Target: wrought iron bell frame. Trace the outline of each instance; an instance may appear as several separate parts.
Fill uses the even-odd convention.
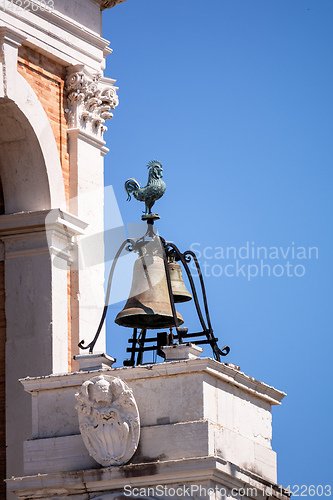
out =
[[[145,235],[138,239],[126,238],[120,246],[116,254],[111,267],[108,280],[105,302],[100,322],[93,340],[86,347],[83,339],[78,345],[80,349],[89,349],[89,353],[92,353],[105,321],[108,309],[112,283],[116,266],[119,258],[124,249],[130,252],[135,251],[141,258],[143,255],[142,248],[147,242],[157,240],[161,245],[170,303],[175,326],[176,334],[174,336],[170,327],[170,333],[164,332],[158,332],[156,337],[150,338],[146,337],[146,328],[142,329],[138,336],[138,329],[134,327],[132,338],[127,341],[132,345],[127,350],[131,355],[131,359],[123,361],[125,366],[135,366],[135,354],[137,353],[137,365],[142,364],[143,358],[143,352],[156,350],[159,355],[163,355],[160,349],[164,345],[173,345],[175,338],[180,343],[193,341],[197,344],[210,344],[215,359],[220,362],[221,356],[225,356],[229,353],[230,349],[226,344],[221,350],[217,345],[218,339],[214,336],[210,318],[206,293],[203,277],[198,259],[193,251],[189,250],[182,253],[174,243],[168,242],[163,238],[155,233],[153,229],[154,219],[147,219],[148,228]],[[202,332],[188,333],[188,328],[181,328],[178,319],[172,290],[172,286],[168,264],[170,259],[182,264],[188,278],[199,321],[202,328]],[[192,259],[195,264],[200,283],[205,315],[205,319],[201,309],[196,288],[189,265]],[[194,340],[204,336],[207,337],[203,340]],[[156,342],[156,345],[144,345]],[[160,327],[155,330],[161,330]]]

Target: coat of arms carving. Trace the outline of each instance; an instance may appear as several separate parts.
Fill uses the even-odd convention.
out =
[[[138,409],[132,391],[125,382],[118,378],[106,375],[99,375],[83,383],[80,392],[75,395],[77,402],[76,408],[78,411],[80,431],[85,445],[90,455],[99,463],[104,466],[119,465],[127,463],[136,451],[139,442],[140,428]]]

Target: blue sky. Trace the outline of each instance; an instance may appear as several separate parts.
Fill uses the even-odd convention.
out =
[[[191,247],[201,251],[200,263],[206,270],[205,280],[213,327],[221,345],[228,344],[232,350],[225,360],[239,365],[245,373],[287,392],[282,407],[273,407],[273,448],[278,454],[278,483],[285,485],[325,485],[331,482],[332,359],[332,90],[333,4],[331,0],[224,0],[163,2],[154,0],[129,0],[104,14],[104,37],[110,40],[114,52],[108,59],[105,75],[117,79],[120,103],[104,137],[110,150],[105,160],[106,214],[108,228],[139,222],[143,205],[134,200],[127,204],[123,181],[134,176],[144,185],[147,179],[146,163],[155,157],[163,163],[167,194],[154,206],[162,218],[157,225],[160,235],[176,243],[183,252]],[[113,320],[123,304],[111,304],[108,320],[108,353],[116,357],[121,366],[131,331],[114,325]],[[190,303],[179,307],[187,326],[194,331],[197,324]],[[252,258],[251,248],[267,248],[268,259]],[[220,257],[227,247],[235,247],[237,256]],[[238,276],[226,276],[224,272],[235,275],[238,267],[245,266]],[[260,265],[270,266],[271,277],[266,267],[262,277]],[[113,191],[120,211],[114,210]]]

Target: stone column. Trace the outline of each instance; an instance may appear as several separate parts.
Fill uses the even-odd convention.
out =
[[[28,376],[45,375],[51,373],[63,373],[68,371],[68,318],[67,295],[67,267],[71,260],[71,250],[74,236],[82,234],[86,224],[76,218],[59,210],[46,210],[37,212],[17,213],[0,216],[0,239],[4,245],[5,281],[6,299],[5,303],[6,315],[6,399],[7,413],[6,417],[7,437],[7,477],[23,472],[22,442],[31,436],[31,402],[22,389],[19,378]]]
[[[92,73],[83,65],[76,65],[68,68],[67,89],[68,110],[67,111],[69,128],[68,132],[70,160],[70,211],[74,214],[87,222],[89,226],[81,243],[78,259],[78,271],[72,271],[72,282],[76,288],[74,294],[72,309],[72,327],[80,336],[80,340],[85,339],[86,346],[93,338],[99,323],[104,304],[104,180],[103,157],[108,150],[103,139],[103,134],[106,129],[105,121],[113,116],[111,112],[118,104],[117,89],[114,85],[115,81],[98,73]],[[105,329],[103,329],[95,348],[95,352],[101,351],[105,353]]]

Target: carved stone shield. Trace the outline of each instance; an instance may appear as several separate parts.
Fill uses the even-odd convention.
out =
[[[118,378],[107,375],[99,375],[83,383],[80,392],[75,395],[77,402],[76,408],[78,412],[80,431],[85,445],[90,455],[99,463],[104,466],[119,465],[127,463],[136,451],[139,442],[140,428],[138,409],[132,391],[125,382]]]

